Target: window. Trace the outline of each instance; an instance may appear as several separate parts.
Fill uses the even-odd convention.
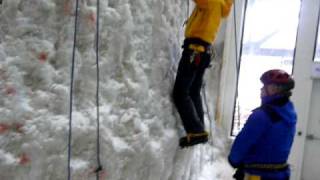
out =
[[[236,100],[233,117],[232,130],[231,134],[235,135],[240,131],[252,110],[260,105],[260,89],[262,85],[259,80],[259,78],[264,71],[275,68],[282,69],[290,73],[292,72],[295,46],[298,26],[300,7],[300,0],[248,0],[244,20],[243,38],[241,43],[240,68],[238,79],[237,95]]]

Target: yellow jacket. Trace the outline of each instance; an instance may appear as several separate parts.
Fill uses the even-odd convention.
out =
[[[195,0],[193,1],[197,4],[188,20],[187,25],[185,31],[185,37],[188,38],[199,38],[202,40],[211,44],[215,39],[220,26],[221,19],[225,17],[227,17],[230,12],[232,4],[233,4],[233,0]]]

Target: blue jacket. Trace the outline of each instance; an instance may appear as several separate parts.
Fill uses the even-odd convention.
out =
[[[262,97],[262,106],[256,109],[252,112],[243,128],[237,136],[232,146],[229,156],[229,161],[232,166],[237,167],[246,164],[279,164],[286,163],[288,158],[295,134],[295,128],[297,117],[293,104],[288,98],[282,96],[277,95],[273,96]],[[244,171],[248,173],[262,176],[263,178],[282,179],[291,175],[289,169],[281,171],[265,171],[250,169],[244,169]],[[264,108],[267,104],[269,111]]]

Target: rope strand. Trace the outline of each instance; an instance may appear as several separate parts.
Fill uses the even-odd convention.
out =
[[[236,89],[234,103],[234,110],[233,114],[235,114],[236,108],[237,106],[237,112],[236,112],[238,116],[238,126],[240,126],[240,105],[239,98],[237,102],[237,100],[239,92],[238,91],[239,78],[241,65],[241,58],[242,50],[242,46],[240,46],[239,53],[238,52],[238,39],[237,34],[236,13],[236,1],[234,1],[233,15],[234,23],[234,31],[236,58],[236,73],[237,77],[236,82]],[[240,34],[241,32],[241,37],[240,41],[241,43],[243,42],[244,24],[245,24],[247,7],[248,0],[245,0],[244,5],[244,16],[242,24]],[[233,132],[235,124],[234,119],[232,122],[232,127],[231,135],[233,135]]]
[[[69,113],[69,124],[68,143],[68,180],[71,180],[71,153],[72,149],[71,145],[72,135],[72,114],[73,96],[74,77],[75,59],[75,52],[77,39],[78,23],[78,14],[79,0],[76,0],[75,19],[74,25],[75,25],[73,45],[72,55],[71,72],[70,92],[70,96]]]
[[[238,53],[238,42],[237,31],[236,14],[236,2],[234,2],[233,14],[234,30],[235,46],[236,62],[236,69],[237,79],[239,78],[240,70],[240,61]],[[236,102],[236,110],[238,121],[237,127],[238,126],[239,128],[240,124],[240,103],[238,97],[238,81],[240,80],[237,80],[236,94],[235,98],[236,97],[235,104]]]
[[[96,85],[97,83],[96,92],[96,106],[97,124],[97,135],[96,139],[97,151],[96,153],[97,157],[97,164],[98,166],[96,170],[96,179],[99,180],[99,172],[103,169],[101,164],[100,153],[100,129],[99,102],[99,92],[100,82],[100,78],[99,73],[100,75],[99,64],[99,30],[100,8],[100,0],[97,0],[97,4],[96,9],[97,7],[96,14],[97,18],[96,19],[96,48],[95,46],[96,52],[96,74],[97,78]]]

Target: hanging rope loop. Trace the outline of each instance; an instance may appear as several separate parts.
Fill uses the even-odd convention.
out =
[[[97,167],[95,171],[96,175],[96,179],[99,180],[100,177],[99,174],[103,169],[100,158],[100,132],[99,99],[99,81],[100,83],[99,70],[99,23],[100,15],[99,11],[100,7],[100,2],[101,1],[97,0],[96,23],[96,42],[95,46],[96,54],[96,66],[97,78],[96,85],[97,83],[96,92],[96,106],[97,120],[97,124],[96,147],[97,153],[96,151],[97,159]],[[77,43],[78,23],[78,22],[79,0],[76,0],[75,18],[74,31],[73,47],[72,54],[71,73],[70,92],[69,116],[69,124],[68,145],[68,180],[71,180],[71,156],[72,148],[71,144],[72,138],[72,114],[73,96],[74,80],[75,58],[75,52]]]

